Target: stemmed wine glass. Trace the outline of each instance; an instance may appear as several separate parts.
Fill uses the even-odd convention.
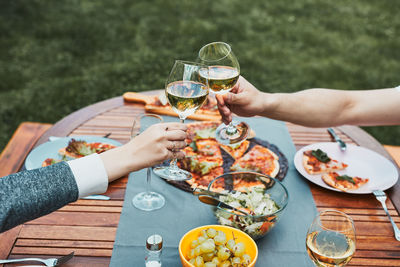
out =
[[[334,210],[327,210],[319,213],[315,218],[308,230],[306,241],[307,252],[316,266],[324,267],[345,266],[350,261],[356,250],[356,243],[354,223],[350,216],[340,211]]]
[[[208,88],[208,78],[201,78],[200,73],[205,74],[205,77],[208,77],[208,67],[202,64],[186,61],[176,60],[174,65],[166,82],[165,90],[166,96],[172,108],[179,116],[181,123],[184,123],[185,118],[195,112],[204,102],[207,98],[209,92]],[[173,159],[170,164],[170,166],[166,166],[154,168],[154,172],[161,177],[170,180],[187,180],[192,178],[191,173],[181,169],[177,165],[177,160]]]
[[[239,63],[229,44],[222,42],[213,42],[202,47],[199,51],[198,58],[200,62],[208,66],[208,76],[201,71],[200,73],[201,77],[208,78],[210,90],[217,94],[224,94],[233,88],[238,80],[240,73],[240,68]],[[231,121],[229,125],[221,124],[216,131],[216,139],[223,144],[236,144],[245,140],[247,136],[249,127],[246,123]]]
[[[147,172],[146,191],[137,194],[133,197],[132,202],[133,206],[141,210],[148,211],[159,209],[163,207],[165,203],[165,199],[160,193],[154,192],[150,190],[151,176],[151,168],[147,168]],[[131,138],[133,138],[137,135],[145,130],[152,125],[163,121],[162,117],[155,114],[143,114],[138,118],[134,120],[131,130]]]

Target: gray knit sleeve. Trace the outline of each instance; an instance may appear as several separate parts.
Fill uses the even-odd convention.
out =
[[[0,179],[0,232],[5,231],[17,225],[50,213],[64,206],[65,205],[78,199],[78,188],[74,177],[70,168],[67,163],[62,162],[46,167],[17,173],[1,178]]]

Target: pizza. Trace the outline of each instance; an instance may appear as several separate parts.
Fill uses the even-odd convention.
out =
[[[85,141],[80,140],[76,140],[72,138],[69,142],[67,147],[62,148],[57,152],[62,156],[63,156],[74,159],[77,158],[83,157],[94,153],[98,153],[99,154],[104,152],[113,148],[115,148],[115,146],[110,144],[98,142],[88,143]]]
[[[233,164],[231,168],[232,171],[254,171],[274,177],[279,173],[279,167],[278,156],[273,152],[267,148],[259,145],[256,145],[248,152],[242,157],[237,159]]]
[[[308,150],[303,152],[303,166],[307,173],[314,175],[315,174],[320,174],[345,169],[348,165],[331,158],[323,151],[319,149],[315,150]]]
[[[62,161],[67,161],[65,160],[80,158],[95,153],[99,154],[116,147],[116,146],[110,144],[98,142],[88,143],[85,141],[79,140],[75,140],[73,137],[69,142],[67,146],[59,149],[58,154],[62,156],[61,160],[50,158],[45,159],[42,163],[42,167],[44,167],[52,165]]]
[[[340,175],[336,172],[329,172],[322,175],[322,180],[328,185],[332,187],[345,192],[349,190],[353,190],[357,189],[368,182],[370,180],[367,178],[361,178],[356,176],[352,177],[347,175]]]
[[[246,140],[236,146],[229,146],[220,144],[215,138],[215,131],[220,123],[213,121],[206,121],[202,122],[188,123],[188,137],[187,141],[188,145],[183,151],[186,157],[178,161],[178,166],[183,169],[192,173],[192,179],[181,183],[189,185],[191,189],[198,188],[207,189],[210,182],[217,177],[227,172],[236,171],[251,171],[269,175],[275,177],[278,173],[280,169],[279,159],[278,155],[268,148],[256,143],[254,139]],[[214,184],[213,190],[224,190],[225,184]],[[240,186],[247,187],[255,186],[249,182],[249,184],[245,184]]]
[[[132,102],[141,103],[145,104],[145,108],[146,112],[164,115],[178,116],[176,112],[174,112],[169,104],[164,91],[163,91],[156,95],[147,95],[134,92],[130,92],[124,93],[123,97],[125,101]],[[221,117],[218,111],[216,98],[208,95],[207,99],[203,105],[193,114],[188,116],[188,119],[205,120],[220,120]]]
[[[229,145],[220,145],[222,149],[226,152],[234,159],[238,159],[241,157],[242,157],[249,147],[250,143],[248,140],[246,140],[235,146]]]

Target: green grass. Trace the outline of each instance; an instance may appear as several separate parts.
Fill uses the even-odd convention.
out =
[[[392,87],[400,84],[400,19],[396,19],[400,10],[400,2],[395,0],[353,1],[338,0],[334,1],[288,0],[271,1],[261,0],[245,1],[241,0],[199,1],[180,0],[126,1],[122,0],[104,1],[75,1],[13,0],[15,1],[0,1],[0,150],[4,147],[19,123],[23,121],[55,122],[73,111],[92,103],[119,95],[126,91],[141,91],[161,88],[175,59],[195,59],[197,50],[204,44],[212,41],[221,40],[231,44],[240,61],[242,74],[261,90],[273,92],[288,92],[315,87],[346,89],[363,89]],[[382,143],[400,145],[400,126],[386,127],[365,127]]]

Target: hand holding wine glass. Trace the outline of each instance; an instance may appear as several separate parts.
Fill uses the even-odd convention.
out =
[[[208,76],[201,72],[199,73],[203,79],[208,79],[209,87],[215,94],[220,95],[226,94],[228,92],[233,88],[238,80],[240,73],[240,68],[239,63],[230,46],[223,42],[215,42],[205,45],[200,49],[198,57],[200,61],[208,66]],[[243,122],[238,123],[230,120],[228,126],[221,124],[216,131],[216,139],[223,144],[234,144],[239,143],[245,140],[247,136],[249,128],[248,125]]]
[[[200,72],[204,74],[208,74],[208,67],[201,64],[190,62],[177,60],[174,65],[166,82],[165,90],[166,96],[172,108],[178,115],[183,124],[186,117],[194,113],[206,100],[209,92],[208,88],[208,79],[200,77]],[[174,158],[168,167],[159,167],[154,169],[154,172],[161,177],[170,180],[187,180],[192,178],[191,173],[181,169],[177,166],[177,162]]]
[[[311,259],[316,266],[325,267],[345,266],[351,259],[355,252],[356,246],[354,223],[350,216],[342,212],[334,210],[327,210],[321,212],[316,216],[307,233],[306,242],[307,251]]]

